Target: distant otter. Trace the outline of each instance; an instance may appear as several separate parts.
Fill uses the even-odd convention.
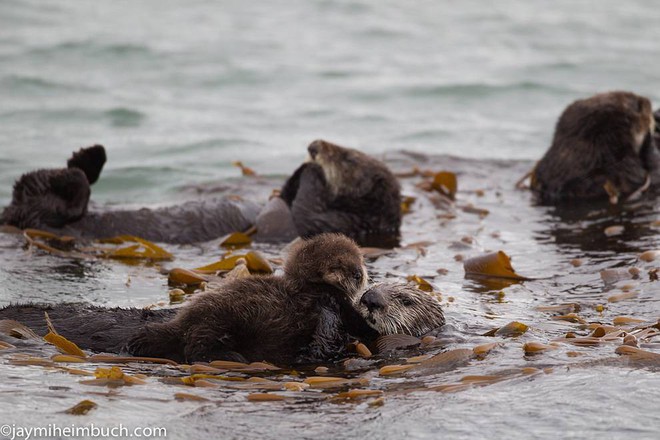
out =
[[[106,161],[106,155],[104,147],[100,145],[80,149],[67,162],[67,168],[57,169],[43,169],[24,174],[14,185],[11,204],[5,208],[0,217],[0,224],[8,224],[21,228],[60,228],[83,217],[86,213],[91,192],[89,186],[96,182]]]
[[[211,240],[232,232],[245,230],[252,226],[260,209],[256,203],[226,199],[215,199],[185,202],[178,205],[154,209],[87,211],[90,195],[90,185],[96,182],[107,159],[104,146],[96,145],[81,149],[68,160],[68,168],[39,170],[22,175],[15,184],[11,204],[0,214],[0,224],[8,224],[22,229],[29,228],[44,229],[58,234],[90,239],[103,238],[126,234],[135,235],[148,240],[171,243],[191,243]]]
[[[586,99],[577,100],[566,108],[558,120],[552,144],[533,172],[532,187],[542,202],[551,203],[574,199],[609,199],[614,203],[641,192],[649,185],[660,185],[660,155],[653,140],[654,122],[649,99],[627,92],[617,91],[599,94]]]
[[[293,222],[299,235],[303,237],[308,237],[325,232],[338,232],[353,238],[361,244],[396,245],[398,241],[401,218],[401,202],[400,187],[396,178],[384,164],[376,159],[356,150],[342,147],[322,140],[316,140],[308,146],[310,161],[300,166],[283,186],[280,196],[290,208]]]
[[[420,337],[441,327],[445,324],[444,314],[440,303],[437,298],[409,284],[380,283],[373,286],[363,294],[357,307],[358,311],[371,327],[375,329],[380,335],[403,334]]]
[[[173,319],[164,323],[149,324],[138,332],[127,344],[128,353],[138,356],[162,357],[188,362],[228,359],[246,361],[269,361],[287,364],[304,360],[318,360],[332,358],[346,342],[347,333],[360,332],[374,333],[361,319],[353,307],[367,283],[367,273],[359,250],[353,241],[339,234],[322,234],[295,245],[286,261],[283,276],[258,276],[230,281],[215,291],[201,294],[181,309]]]

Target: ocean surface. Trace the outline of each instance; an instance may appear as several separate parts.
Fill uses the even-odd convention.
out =
[[[60,166],[73,149],[99,142],[108,147],[109,161],[93,197],[101,201],[166,201],[179,185],[224,179],[239,174],[230,162],[239,159],[262,173],[289,173],[304,156],[306,144],[319,137],[376,154],[401,149],[476,158],[538,159],[549,144],[558,114],[573,100],[611,89],[629,89],[657,101],[660,96],[658,51],[660,10],[652,0],[552,1],[505,0],[496,2],[482,1],[275,1],[264,2],[192,0],[184,2],[167,0],[74,2],[46,0],[0,0],[0,205],[8,201],[12,181],[28,169]]]
[[[105,145],[109,159],[92,196],[94,203],[121,206],[161,205],[224,191],[262,199],[304,160],[309,142],[321,138],[379,156],[399,172],[416,166],[457,171],[460,186],[452,219],[415,186],[419,179],[405,179],[404,194],[419,197],[402,229],[404,245],[424,241],[424,253],[412,246],[368,263],[373,279],[422,275],[442,294],[448,320],[449,350],[493,342],[501,344],[485,359],[442,372],[392,379],[379,377],[376,370],[336,374],[361,375],[385,393],[385,405],[340,404],[294,395],[286,403],[251,403],[237,390],[176,387],[150,377],[148,385],[112,390],[78,384],[79,378],[54,369],[11,365],[0,350],[0,424],[85,423],[166,426],[172,438],[323,438],[332,433],[338,438],[505,438],[654,439],[660,437],[660,381],[658,361],[639,364],[613,353],[620,342],[587,347],[562,346],[548,354],[523,356],[524,342],[548,343],[572,331],[584,337],[589,331],[574,322],[561,321],[538,308],[577,303],[581,319],[612,325],[615,317],[626,316],[653,322],[660,314],[660,286],[646,274],[659,264],[638,261],[640,252],[660,248],[657,203],[647,202],[624,211],[601,209],[573,214],[535,205],[529,193],[513,190],[514,184],[547,150],[558,115],[571,101],[603,91],[622,89],[645,95],[660,107],[660,8],[654,0],[544,1],[313,1],[275,0],[267,2],[192,0],[92,1],[0,0],[0,207],[10,201],[12,181],[31,169],[63,166],[73,150],[96,143]],[[113,306],[168,304],[168,286],[159,266],[67,259],[25,249],[22,237],[0,233],[0,307],[13,302],[83,302]],[[493,286],[465,279],[461,259],[500,249],[509,254],[517,271],[536,280]],[[163,268],[199,266],[219,259],[217,242],[196,246],[168,246],[177,258]],[[502,381],[450,394],[428,390],[476,375],[502,376]],[[483,333],[512,321],[526,322],[531,329],[520,338],[484,337]],[[606,269],[626,270],[634,265],[643,276],[605,283],[599,273]],[[84,398],[94,400],[100,407],[82,418],[61,413]],[[179,389],[211,399],[207,403],[173,401]],[[240,161],[268,179],[264,182],[245,177],[231,162]],[[603,228],[624,225],[622,236],[605,237]],[[269,257],[279,257],[281,248],[256,246]],[[489,211],[482,219],[466,206],[470,204]],[[651,339],[641,347],[658,353],[658,341]],[[526,367],[538,368],[536,375],[515,376]],[[610,297],[632,293],[628,299],[608,302]]]

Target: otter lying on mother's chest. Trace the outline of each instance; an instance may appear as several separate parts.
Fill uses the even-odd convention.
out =
[[[340,352],[347,341],[348,334],[359,336],[376,334],[364,321],[354,308],[367,283],[367,273],[359,250],[353,241],[339,234],[322,234],[295,245],[285,263],[283,276],[257,276],[231,281],[223,285],[216,291],[201,294],[181,309],[171,321],[146,325],[127,344],[128,353],[138,356],[164,357],[187,362],[227,359],[292,363],[303,359],[312,361],[330,358]]]
[[[386,165],[374,158],[356,150],[342,147],[322,140],[316,140],[308,146],[310,160],[299,167],[283,186],[280,196],[290,208],[292,219],[298,234],[303,237],[308,237],[324,232],[339,232],[352,238],[362,245],[372,244],[393,246],[397,244],[401,222],[401,199],[399,182]],[[260,228],[258,219],[256,228]]]
[[[613,204],[645,191],[649,186],[660,186],[660,154],[653,139],[654,121],[650,102],[647,98],[630,93],[619,91],[599,94],[586,99],[577,100],[565,109],[557,123],[552,145],[534,169],[532,176],[532,187],[542,202],[551,203],[574,199],[609,199]]]

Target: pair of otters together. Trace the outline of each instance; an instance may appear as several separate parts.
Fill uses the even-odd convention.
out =
[[[396,285],[376,286],[360,296],[367,278],[358,249],[351,241],[339,236],[322,235],[299,244],[286,262],[284,278],[256,278],[228,284],[218,292],[203,294],[168,321],[144,325],[149,320],[162,321],[173,316],[173,312],[122,311],[130,316],[136,333],[129,338],[128,351],[134,354],[168,357],[190,361],[207,360],[216,356],[239,358],[246,360],[293,360],[327,358],[340,353],[349,335],[368,339],[378,334],[406,333],[418,336],[444,324],[441,307],[432,297],[413,288]],[[563,113],[557,124],[552,145],[532,173],[531,187],[541,201],[547,203],[589,199],[628,200],[660,184],[660,157],[656,144],[655,121],[649,100],[628,92],[609,92],[573,102]],[[308,238],[325,231],[339,231],[360,240],[372,234],[397,235],[401,220],[399,186],[394,177],[383,164],[359,152],[316,140],[309,148],[312,161],[300,167],[287,182],[275,202],[285,206],[284,212],[299,235]],[[86,165],[96,161],[82,158],[88,151],[82,150],[69,161],[69,170],[42,170],[25,176],[16,184],[12,203],[3,214],[3,221],[20,227],[71,228],[80,235],[109,229],[98,216],[110,218],[114,226],[138,215],[134,212],[86,214],[90,186],[98,177],[101,168]],[[247,216],[222,206],[220,216],[211,215],[218,235],[240,228],[221,230],[227,224]],[[34,307],[13,306],[0,311],[0,317],[18,318],[24,310],[23,321],[34,322]],[[119,338],[96,345],[101,350],[124,348],[126,332],[121,330]],[[170,227],[179,211],[160,212],[144,210],[137,213],[168,219]],[[268,229],[267,215],[254,213],[258,229]],[[42,193],[51,191],[57,194],[51,206],[44,207]],[[102,147],[92,147],[90,155],[97,155],[96,163],[106,161]],[[154,238],[161,241],[181,241],[164,226],[165,236]],[[56,173],[71,176],[72,185],[59,187],[55,182],[63,178]],[[90,336],[97,327],[93,324],[91,329],[82,329],[81,340]],[[57,215],[42,215],[50,210]]]

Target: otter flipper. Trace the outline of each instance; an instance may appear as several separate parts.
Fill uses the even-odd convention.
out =
[[[106,153],[103,146],[98,144],[93,146],[85,148],[81,148],[78,152],[74,152],[71,158],[67,162],[68,168],[77,168],[82,170],[86,176],[90,185],[94,184],[98,179],[105,163],[107,159]]]
[[[288,206],[291,206],[293,202],[297,195],[300,184],[301,176],[304,171],[311,164],[303,163],[287,180],[283,186],[280,192],[280,197],[285,201]]]
[[[360,217],[344,211],[338,211],[330,209],[329,202],[332,198],[321,167],[315,164],[306,164],[300,175],[297,194],[291,205],[291,211],[296,228],[301,237],[306,238],[325,232],[343,232],[357,229],[355,225],[360,223]]]

